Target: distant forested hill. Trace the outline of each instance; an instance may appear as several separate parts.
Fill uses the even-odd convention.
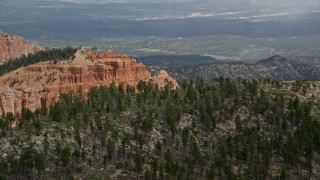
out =
[[[189,65],[188,62],[192,61],[191,59],[184,62],[181,56],[180,64],[171,66],[170,61],[168,60],[164,62],[160,61],[154,64],[159,64],[160,67],[165,69],[180,82],[184,79],[192,79],[201,78],[206,81],[210,81],[214,78],[221,76],[225,77],[229,77],[231,79],[243,78],[244,79],[262,79],[285,80],[307,79],[309,80],[320,81],[320,68],[315,66],[305,64],[296,62],[296,61],[279,56],[274,56],[264,60],[259,61],[254,64],[247,64],[236,62],[226,62],[216,61],[212,63],[203,64],[197,65]],[[197,57],[195,57],[194,61],[197,62]]]

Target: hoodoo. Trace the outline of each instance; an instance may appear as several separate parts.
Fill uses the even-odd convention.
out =
[[[178,87],[177,82],[164,71],[160,72],[159,76],[152,78],[150,73],[142,63],[137,63],[135,59],[128,58],[128,55],[122,54],[118,54],[110,50],[104,53],[98,54],[91,50],[79,50],[75,55],[73,59],[55,62],[53,61],[48,61],[35,64],[12,71],[0,77],[0,113],[12,112],[15,113],[20,111],[23,107],[34,110],[41,106],[41,99],[45,100],[47,106],[49,106],[58,99],[60,93],[76,92],[81,87],[86,94],[90,87],[99,86],[108,86],[112,83],[118,85],[122,83],[125,85],[137,86],[140,81],[147,81],[151,80],[161,88],[171,81],[172,88]]]

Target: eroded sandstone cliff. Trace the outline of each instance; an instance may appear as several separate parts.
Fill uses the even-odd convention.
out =
[[[151,77],[150,73],[142,63],[137,63],[135,59],[130,59],[127,55],[117,54],[112,51],[109,51],[101,54],[97,54],[90,50],[80,50],[75,54],[75,58],[71,60],[61,61],[55,63],[51,61],[42,62],[18,69],[0,77],[0,114],[3,114],[7,112],[20,112],[23,106],[33,111],[41,106],[41,99],[44,99],[48,107],[58,99],[60,93],[76,92],[81,86],[84,93],[88,92],[89,88],[95,86],[108,86],[113,82],[118,86],[121,82],[125,85],[137,86],[140,80],[145,81],[153,80],[153,82],[158,84],[160,88],[165,86],[170,81],[173,89],[178,86],[176,81],[168,75],[166,71],[161,71],[158,77]]]
[[[43,49],[39,46],[35,45],[23,38],[19,36],[15,35],[10,35],[0,30],[0,63],[4,63],[5,61],[21,57],[22,55],[26,55],[30,53],[34,53],[41,50]]]

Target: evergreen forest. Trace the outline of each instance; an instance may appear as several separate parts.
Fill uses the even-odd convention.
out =
[[[227,78],[219,77],[205,84],[201,79],[185,81],[181,84],[179,89],[173,90],[169,82],[162,90],[152,83],[140,81],[137,87],[126,86],[122,84],[117,87],[113,84],[107,88],[102,86],[91,88],[85,99],[81,86],[76,94],[62,94],[59,101],[47,109],[43,99],[41,108],[33,112],[24,108],[20,114],[7,113],[0,118],[0,155],[0,179],[182,179],[282,179],[320,179],[320,160],[319,83],[299,80],[287,82],[267,80],[248,80],[240,79],[233,81]],[[15,127],[11,126],[14,120],[18,120]]]

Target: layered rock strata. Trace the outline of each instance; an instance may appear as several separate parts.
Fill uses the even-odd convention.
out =
[[[109,51],[101,54],[97,54],[90,50],[80,50],[75,54],[75,58],[71,60],[61,61],[54,63],[54,61],[48,61],[35,64],[15,70],[0,77],[0,114],[11,112],[15,113],[20,112],[23,107],[34,110],[41,106],[41,99],[45,100],[46,104],[48,107],[57,100],[61,93],[77,92],[80,87],[81,87],[85,95],[92,86],[108,86],[113,82],[118,86],[121,82],[125,85],[137,86],[140,80],[147,81],[151,80],[159,85],[160,88],[165,86],[170,80],[173,88],[179,87],[178,86],[177,82],[164,71],[161,71],[158,77],[151,77],[150,73],[142,63],[137,63],[135,59],[130,59],[127,55],[117,54],[112,51]]]

